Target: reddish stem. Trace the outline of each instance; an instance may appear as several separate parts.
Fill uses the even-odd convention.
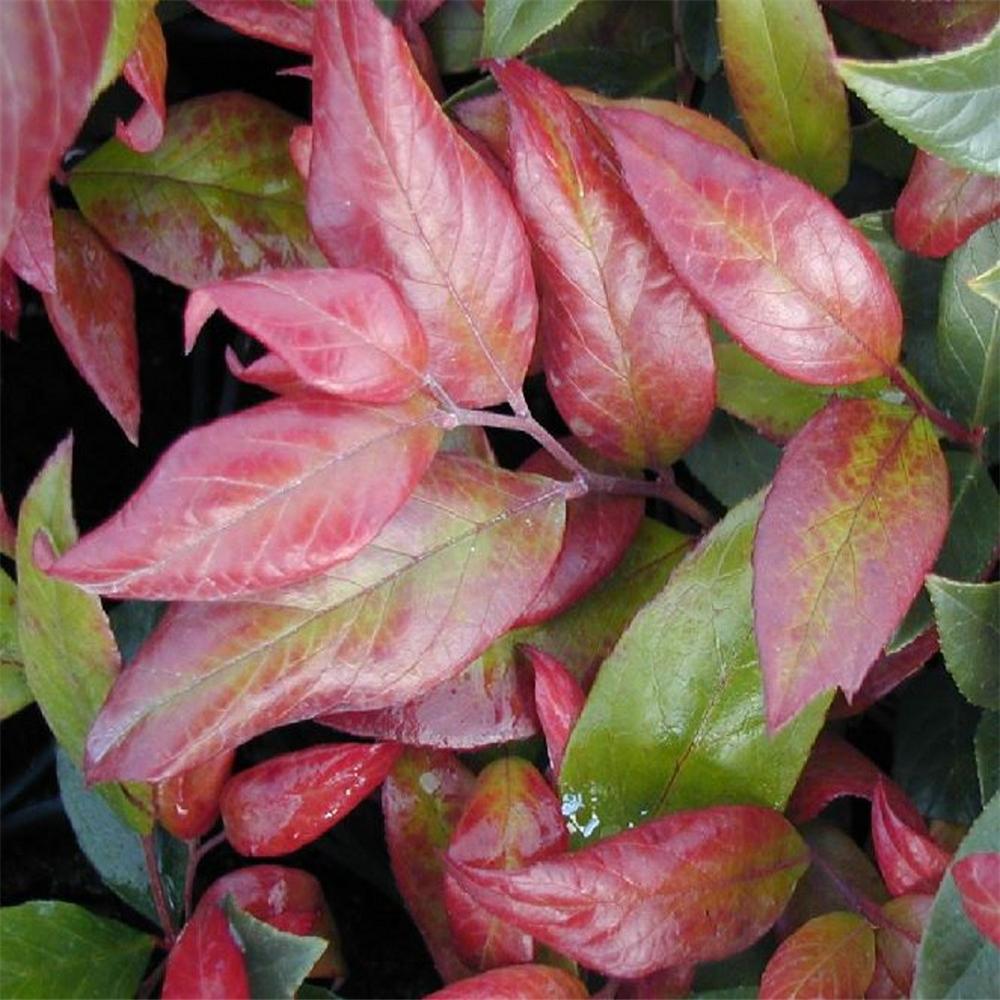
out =
[[[901,391],[917,410],[944,433],[954,443],[978,453],[981,449],[985,438],[986,427],[969,428],[943,412],[923,398],[905,378],[898,366],[893,366],[888,373],[890,380],[895,387]]]
[[[176,940],[177,930],[172,918],[164,889],[159,867],[154,834],[147,834],[142,837],[143,852],[149,876],[151,890],[155,907],[163,932],[165,947],[169,950]]]

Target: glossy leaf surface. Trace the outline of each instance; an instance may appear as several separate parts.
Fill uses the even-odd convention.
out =
[[[913,411],[875,400],[833,399],[796,437],[786,449],[763,509],[754,544],[753,565],[754,621],[763,674],[769,728],[779,729],[819,694],[840,686],[849,700],[914,599],[943,542],[949,515],[947,467],[931,426]]]
[[[389,855],[397,886],[426,944],[441,977],[447,983],[466,978],[474,972],[461,959],[454,943],[444,903],[444,858],[450,840],[474,785],[474,775],[454,755],[447,752],[407,749],[397,761],[383,785],[382,801]]]
[[[161,996],[165,1000],[183,1000],[190,997],[199,997],[208,1000],[250,1000],[251,995],[249,981],[242,953],[225,911],[218,905],[204,907],[200,906],[186,923],[168,956]]]
[[[792,791],[823,718],[827,700],[821,699],[788,730],[772,738],[767,732],[760,672],[754,643],[750,597],[750,549],[761,504],[759,496],[733,509],[674,572],[665,588],[638,612],[601,669],[567,748],[560,779],[564,810],[573,829],[584,837],[607,835],[664,812],[727,802],[753,802],[781,809]]]
[[[153,153],[137,154],[115,138],[74,166],[68,183],[85,217],[115,249],[157,275],[189,288],[266,269],[319,266],[324,262],[313,242],[306,217],[303,184],[291,160],[287,144],[296,119],[271,104],[246,94],[235,92],[209,95],[173,105],[163,140]]]
[[[304,383],[334,395],[374,403],[395,402],[410,397],[422,383],[427,361],[427,338],[413,314],[388,282],[373,272],[346,268],[266,272],[200,288],[191,293],[185,313],[185,339],[189,351],[207,317],[218,308],[283,360]]]
[[[104,594],[151,599],[215,599],[258,591],[306,578],[354,555],[369,542],[406,499],[432,459],[441,435],[431,405],[420,399],[393,407],[374,407],[313,397],[270,401],[190,432],[169,449],[123,509],[86,537],[52,568],[55,575]]]
[[[192,0],[194,6],[210,17],[227,25],[242,34],[269,42],[282,47],[306,53],[311,51],[313,27],[313,17],[312,4],[291,0]]]
[[[561,969],[546,965],[536,965],[528,963],[488,971],[453,983],[426,996],[426,1000],[586,1000],[590,995],[585,986],[578,978]]]
[[[1000,307],[975,291],[967,284],[1000,260],[1000,222],[994,222],[977,231],[948,261],[943,279],[937,334],[937,360],[951,393],[947,400],[953,413],[973,426],[994,424],[1000,421]]]
[[[239,773],[227,782],[220,804],[227,840],[240,854],[257,857],[273,856],[290,853],[320,836],[344,817],[383,781],[400,750],[394,744],[324,744],[277,756]]]
[[[4,39],[0,61],[0,89],[5,94],[0,119],[0,257],[4,253],[18,216],[41,195],[89,109],[111,23],[111,4],[106,0],[75,0],[71,3],[33,0],[16,0],[0,4],[0,36]],[[58,79],[59,100],[53,100],[52,83]]]
[[[885,373],[895,362],[900,349],[901,309],[880,260],[849,224],[819,193],[779,170],[710,143],[642,112],[604,109],[602,116],[612,133],[629,186],[672,264],[691,292],[747,350],[776,370],[808,384],[844,385]]]
[[[983,853],[968,854],[955,863],[951,873],[959,892],[965,912],[978,929],[996,946],[1000,949],[1000,853]]]
[[[97,997],[133,996],[139,987],[155,944],[153,938],[118,921],[96,915],[79,905],[58,901],[33,901],[0,909],[0,922],[4,943],[4,960],[0,968],[0,990],[5,996],[86,998]]]
[[[54,215],[57,292],[43,296],[47,313],[62,345],[77,371],[90,385],[132,443],[137,445],[140,414],[139,374],[139,354],[136,330],[132,279],[125,265],[77,212],[57,210]]]
[[[1000,679],[995,668],[1000,658],[1000,584],[966,584],[932,575],[927,578],[927,587],[934,605],[935,618],[947,667],[963,695],[975,705],[997,711],[1000,707]]]
[[[154,786],[153,795],[157,822],[173,836],[182,840],[193,840],[209,833],[219,817],[219,806],[222,790],[233,769],[235,751],[227,751],[201,765],[183,772]]]
[[[847,180],[851,147],[846,93],[834,66],[834,47],[817,3],[789,3],[778,0],[718,0],[718,27],[726,78],[743,123],[758,154],[768,162],[787,170],[828,194],[838,191]]]
[[[875,931],[867,921],[856,913],[834,912],[813,919],[783,941],[769,961],[760,983],[761,995],[770,998],[847,998],[864,996],[873,975],[875,964]]]
[[[568,740],[584,708],[586,697],[578,681],[558,659],[536,647],[525,645],[520,648],[521,655],[530,663],[534,673],[535,697],[536,709],[545,738],[552,774],[558,778]]]
[[[489,764],[478,776],[452,835],[447,852],[448,858],[454,861],[492,870],[518,869],[536,860],[565,850],[568,838],[558,798],[538,771],[524,759],[507,756]],[[480,907],[476,901],[446,871],[444,886],[444,899],[456,947],[465,962],[475,969],[483,970],[530,961],[534,955],[534,943],[530,935]]]
[[[476,900],[493,912],[584,965],[611,975],[634,979],[661,967],[717,959],[739,952],[759,938],[776,920],[808,862],[807,850],[795,831],[778,813],[760,807],[723,806],[697,811],[676,813],[625,831],[574,853],[540,861],[518,870],[494,871],[449,861],[449,871]]]
[[[623,186],[610,144],[581,107],[552,79],[526,65],[513,61],[491,66],[509,103],[511,174],[517,203],[536,252],[542,303],[540,331],[547,384],[559,410],[576,436],[591,448],[624,465],[663,468],[683,453],[704,431],[714,404],[714,366],[705,318],[676,277],[636,205]]]
[[[362,266],[381,272],[395,283],[424,326],[429,340],[432,375],[458,404],[481,406],[515,398],[531,356],[537,309],[527,241],[508,194],[490,168],[473,152],[443,113],[415,66],[404,38],[369,0],[324,4],[317,11],[314,88],[314,136],[308,194],[309,216],[318,240],[331,261],[340,266]]]
[[[982,995],[991,996],[1000,991],[1000,966],[997,962],[997,947],[984,937],[966,915],[958,888],[950,871],[945,876],[937,895],[918,954],[917,967],[912,996],[919,998],[957,998]],[[956,864],[966,856],[1000,852],[1000,797],[994,795],[972,827],[955,855]]]
[[[581,0],[557,0],[542,5],[529,0],[486,0],[484,7],[484,22],[480,58],[484,59],[518,55],[538,38],[564,21],[579,4]]]
[[[547,576],[561,543],[564,518],[563,487],[551,481],[520,476],[456,456],[439,456],[403,509],[362,553],[325,576],[267,597],[290,604],[176,604],[121,680],[90,737],[91,774],[129,772],[157,780],[194,765],[275,725],[343,709],[377,708],[406,703],[459,672],[512,624]]]
[[[930,257],[943,257],[955,250],[981,226],[1000,216],[1000,177],[968,172],[918,149],[911,172],[896,204],[893,229],[900,246],[911,252]]]
[[[1000,80],[996,73],[996,64],[1000,51],[1000,27],[996,26],[983,39],[955,51],[903,60],[862,62],[848,59],[838,59],[838,69],[846,84],[884,121],[918,147],[964,169],[996,175],[1000,174],[1000,132],[995,127],[996,104],[1000,96]]]

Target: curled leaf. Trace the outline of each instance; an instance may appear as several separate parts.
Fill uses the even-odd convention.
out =
[[[193,840],[208,833],[220,815],[220,799],[223,788],[233,769],[235,750],[229,750],[206,762],[155,785],[153,789],[153,799],[156,821],[174,837],[185,840]]]
[[[534,670],[536,708],[545,738],[552,772],[558,778],[569,737],[584,708],[586,697],[578,681],[557,658],[529,644],[519,649]]]
[[[148,153],[155,149],[162,140],[166,121],[165,89],[167,70],[167,55],[165,38],[158,18],[152,13],[144,19],[140,29],[136,48],[124,65],[124,77],[144,101],[128,123],[119,120],[116,125],[116,136],[137,152]]]

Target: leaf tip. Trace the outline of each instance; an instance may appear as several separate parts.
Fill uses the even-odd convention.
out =
[[[207,289],[196,289],[190,294],[184,313],[184,338],[185,354],[190,354],[205,323],[218,307]]]

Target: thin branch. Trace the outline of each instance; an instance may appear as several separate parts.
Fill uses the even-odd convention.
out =
[[[172,946],[177,936],[177,929],[174,923],[166,897],[159,867],[154,834],[146,834],[142,838],[143,851],[149,877],[154,904],[164,935],[165,944],[168,949]]]
[[[969,428],[944,413],[921,396],[903,375],[899,367],[894,365],[889,371],[889,378],[893,385],[902,392],[917,410],[948,437],[954,443],[978,453],[981,449],[985,438],[986,427]]]

